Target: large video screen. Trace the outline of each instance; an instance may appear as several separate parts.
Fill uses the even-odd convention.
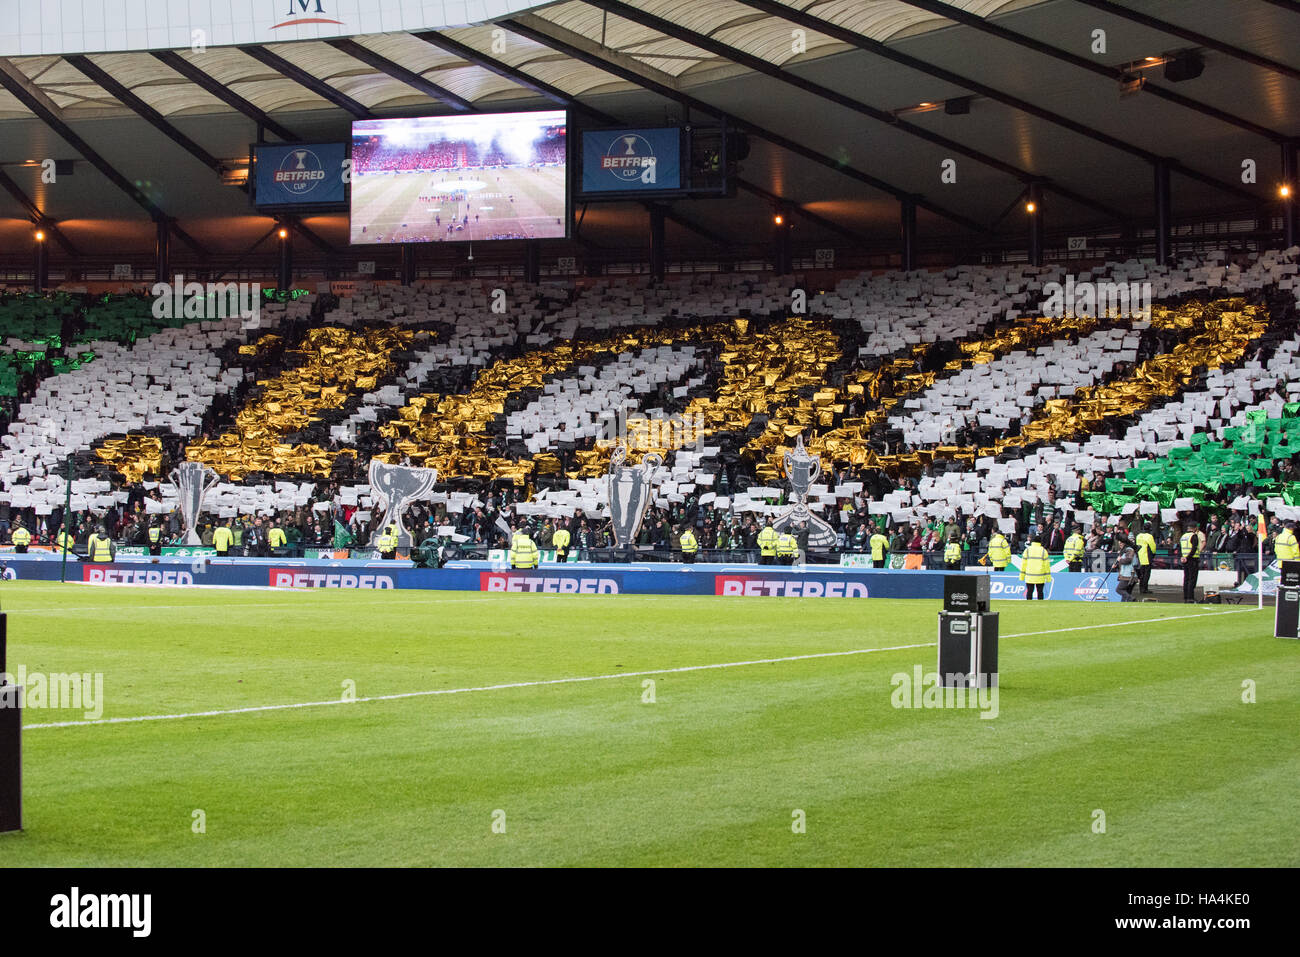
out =
[[[483,241],[503,239],[565,238],[568,224],[567,115],[565,110],[355,121],[352,130],[351,243],[356,244]]]

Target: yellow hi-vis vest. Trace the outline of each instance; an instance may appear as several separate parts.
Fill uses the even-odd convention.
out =
[[[783,533],[777,538],[776,547],[776,555],[783,557],[796,555],[798,551],[798,546],[797,541],[794,536],[787,533]]]
[[[112,553],[111,540],[96,533],[89,540],[89,559],[95,563],[106,563],[112,561]]]
[[[767,526],[758,533],[757,539],[760,549],[761,556],[773,556],[777,554],[779,534],[771,526]]]
[[[56,537],[56,553],[71,553],[74,545],[74,540],[67,532],[60,532]]]
[[[31,535],[24,527],[19,527],[13,530],[11,539],[14,546],[29,546],[31,539]]]
[[[990,538],[988,546],[988,556],[990,563],[996,567],[1004,567],[1009,563],[1011,556],[1010,546],[1006,538],[1001,533],[996,533]]]
[[[1064,557],[1067,562],[1073,562],[1083,559],[1085,548],[1085,542],[1082,536],[1077,534],[1072,534],[1066,541],[1064,545]]]
[[[1139,564],[1143,566],[1149,565],[1150,561],[1156,550],[1157,546],[1154,536],[1149,533],[1143,532],[1136,536],[1135,542],[1138,547],[1138,552]]]
[[[956,562],[960,562],[962,558],[962,548],[959,542],[950,542],[945,546],[944,555],[944,561],[947,563]]]
[[[219,552],[228,551],[232,545],[234,536],[232,530],[225,526],[220,526],[213,532],[213,547]]]
[[[283,529],[276,527],[272,527],[268,533],[268,546],[272,548],[284,547],[287,543],[287,536]]]
[[[565,529],[558,529],[553,533],[552,540],[553,547],[558,550],[568,548],[571,540],[570,532]]]
[[[1300,558],[1300,545],[1297,541],[1295,534],[1289,529],[1285,529],[1275,537],[1274,546],[1275,555],[1280,560],[1294,560]]]
[[[682,532],[679,539],[680,549],[685,554],[692,554],[696,552],[698,548],[697,540],[693,532],[688,529]]]
[[[1198,534],[1191,532],[1183,534],[1180,539],[1180,553],[1183,559],[1187,560],[1195,556],[1199,556],[1200,543]]]
[[[1023,556],[1019,579],[1029,584],[1043,584],[1051,578],[1050,567],[1051,563],[1049,553],[1045,547],[1036,543],[1031,543],[1026,549]]]
[[[510,565],[514,568],[521,568],[525,569],[537,567],[539,562],[539,553],[536,545],[528,535],[520,533],[514,537],[509,554]]]
[[[883,561],[885,553],[889,546],[889,539],[878,531],[870,537],[871,559],[874,561]]]
[[[381,552],[386,552],[395,550],[397,544],[396,537],[386,531],[376,539],[376,544],[377,550]]]
[[[161,538],[161,529],[155,526],[148,529],[148,539],[151,544],[157,544]]]

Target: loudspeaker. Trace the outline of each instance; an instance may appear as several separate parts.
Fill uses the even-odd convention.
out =
[[[990,592],[990,578],[986,575],[944,575],[944,611],[953,613],[987,612],[989,608]]]
[[[971,96],[962,96],[964,97],[951,98],[944,101],[944,112],[949,115],[965,115],[970,113]]]
[[[1283,587],[1300,587],[1300,560],[1283,560],[1280,564],[1281,571],[1279,585]]]
[[[62,177],[74,175],[75,169],[75,161],[70,159],[66,160],[60,160],[56,159],[55,164],[55,169],[56,177]]]
[[[1195,51],[1190,51],[1176,55],[1167,61],[1164,67],[1164,77],[1171,82],[1178,82],[1199,77],[1204,69],[1204,61],[1200,54]]]

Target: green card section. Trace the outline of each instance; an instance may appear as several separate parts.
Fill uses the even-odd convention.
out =
[[[1275,461],[1289,459],[1300,451],[1300,403],[1286,403],[1281,417],[1269,418],[1266,411],[1259,409],[1247,412],[1247,425],[1225,429],[1222,441],[1215,441],[1210,433],[1197,433],[1191,436],[1187,445],[1173,448],[1162,458],[1137,463],[1120,478],[1107,478],[1104,491],[1084,493],[1084,498],[1094,508],[1106,514],[1121,512],[1123,505],[1150,500],[1165,508],[1173,507],[1175,498],[1190,498],[1199,505],[1219,506],[1213,498],[1227,486],[1248,484],[1258,491],[1279,496],[1289,505],[1300,505],[1300,482],[1282,482],[1271,477]]]
[[[95,358],[95,352],[85,347],[87,343],[104,340],[127,345],[169,327],[177,327],[200,320],[182,317],[158,319],[152,313],[152,300],[134,296],[105,295],[95,297],[62,293],[46,296],[24,295],[0,296],[0,396],[15,396],[22,376],[29,373],[58,374],[76,369]],[[8,340],[18,340],[32,348],[17,348]],[[48,361],[48,370],[41,365]]]

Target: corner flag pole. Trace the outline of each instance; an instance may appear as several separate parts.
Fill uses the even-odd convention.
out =
[[[1263,561],[1263,542],[1267,534],[1262,505],[1258,514],[1257,537],[1257,566],[1258,572],[1257,595],[1257,609],[1263,609],[1264,568]]]
[[[70,453],[67,459],[67,476],[65,500],[65,509],[63,517],[64,534],[61,567],[61,583],[66,583],[66,571],[68,544],[71,537],[66,530],[71,527],[70,499],[73,461]]]

